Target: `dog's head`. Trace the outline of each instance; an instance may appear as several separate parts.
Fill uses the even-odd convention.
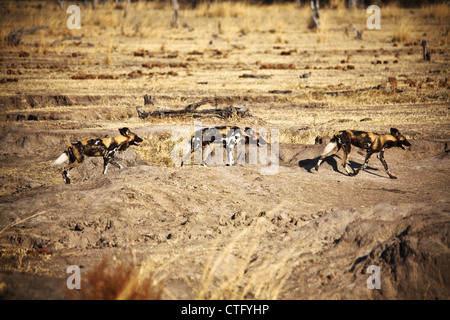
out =
[[[258,132],[252,128],[246,126],[245,131],[247,133],[248,137],[250,143],[256,143],[258,147],[260,147],[267,144],[267,142],[261,137],[259,132]]]
[[[127,137],[129,145],[134,145],[139,146],[143,139],[138,136],[130,131],[129,128],[123,127],[125,128],[120,128],[119,131],[121,135]]]
[[[396,143],[395,146],[398,147],[403,148],[401,149],[406,150],[405,146],[409,147],[411,145],[403,135],[395,128],[391,128],[390,130],[392,137],[393,135],[396,139]]]

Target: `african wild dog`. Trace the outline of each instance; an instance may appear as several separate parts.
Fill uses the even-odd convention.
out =
[[[394,147],[399,147],[405,150],[405,146],[412,146],[402,134],[395,128],[390,128],[390,134],[380,135],[369,132],[347,130],[337,132],[332,138],[325,148],[316,165],[314,170],[318,171],[319,167],[325,158],[332,154],[338,152],[342,147],[344,154],[342,160],[342,165],[350,176],[356,176],[361,169],[365,169],[372,154],[379,153],[378,158],[383,165],[386,172],[391,179],[397,179],[390,172],[387,164],[384,158],[384,151],[389,148]],[[363,165],[351,173],[347,164],[347,157],[351,150],[351,145],[361,148],[366,150],[366,156]]]
[[[203,128],[196,131],[190,138],[190,149],[183,157],[181,164],[182,167],[186,161],[198,148],[202,147],[202,154],[206,147],[211,144],[222,144],[223,148],[227,150],[226,157],[226,166],[233,164],[233,155],[234,147],[240,143],[255,143],[259,147],[267,143],[255,130],[249,127],[242,129],[236,126],[217,126],[213,127]],[[206,160],[209,154],[203,157]]]
[[[111,163],[120,169],[124,168],[113,160],[117,151],[124,151],[131,145],[139,146],[143,140],[134,133],[133,133],[127,128],[121,128],[119,131],[121,135],[115,137],[99,139],[92,139],[74,142],[68,145],[64,152],[51,165],[57,165],[62,164],[68,160],[69,160],[69,164],[63,168],[63,177],[66,184],[70,184],[69,171],[75,167],[80,165],[83,163],[85,156],[92,157],[103,157],[104,161],[104,165],[103,174],[106,174],[108,164]]]

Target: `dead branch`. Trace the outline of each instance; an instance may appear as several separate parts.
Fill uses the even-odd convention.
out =
[[[191,112],[195,111],[197,108],[207,103],[209,103],[212,101],[210,100],[205,100],[195,103],[193,103],[189,105],[183,110],[185,112],[183,113]]]
[[[404,91],[399,89],[398,89],[389,85],[388,87],[379,85],[369,88],[365,88],[353,90],[344,91],[332,92],[326,92],[323,94],[329,95],[336,96],[340,94],[346,94],[359,92],[363,92],[373,90],[382,90],[380,89],[388,90],[392,90],[397,93],[400,93]]]
[[[63,41],[72,40],[80,40],[83,38],[76,36],[66,36],[68,37],[63,37],[65,38],[55,40],[51,45],[52,46],[53,46]]]
[[[269,92],[269,93],[276,94],[288,94],[292,93],[292,90],[272,90],[270,91]]]
[[[25,35],[33,33],[40,30],[48,29],[50,27],[48,26],[40,26],[38,27],[37,27],[27,30],[22,33],[22,35]]]
[[[21,40],[22,36],[33,33],[39,30],[49,29],[49,26],[40,26],[28,30],[22,31],[24,27],[14,30],[6,37],[5,36],[5,41],[6,41],[8,45],[13,46],[11,45],[17,46],[19,45]]]
[[[146,112],[137,107],[138,116],[142,119],[149,117],[165,118],[166,117],[170,118],[175,117],[191,116],[195,118],[198,118],[209,115],[215,116],[223,119],[235,117],[242,117],[251,116],[247,107],[238,107],[232,106],[225,108],[208,109],[200,110],[196,110],[201,106],[211,102],[212,101],[208,99],[202,101],[190,104],[183,109],[179,110],[163,110],[159,109],[152,112]]]
[[[268,79],[272,77],[271,75],[263,75],[247,74],[243,74],[238,77],[240,78],[247,78],[264,79]]]

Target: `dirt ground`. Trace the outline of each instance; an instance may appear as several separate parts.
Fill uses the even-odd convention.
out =
[[[450,299],[450,232],[449,85],[448,16],[430,15],[427,11],[386,8],[387,16],[380,31],[364,29],[362,41],[355,39],[347,19],[359,17],[353,26],[365,29],[365,8],[346,16],[345,9],[323,9],[324,31],[308,30],[307,22],[295,16],[308,17],[310,8],[240,6],[242,15],[200,14],[200,9],[181,11],[179,28],[170,28],[171,9],[157,2],[146,12],[154,21],[142,23],[139,33],[134,30],[133,16],[142,21],[146,4],[133,3],[124,22],[121,9],[107,3],[98,9],[82,8],[92,25],[70,33],[58,33],[55,24],[38,34],[24,35],[19,47],[2,45],[0,62],[0,118],[0,297],[7,299],[67,299],[74,296],[66,287],[68,265],[80,266],[82,280],[104,260],[112,272],[125,263],[139,271],[138,281],[153,274],[153,285],[162,287],[161,299]],[[203,126],[229,124],[279,132],[279,163],[275,174],[263,174],[264,164],[185,166],[172,162],[171,152],[200,122]],[[333,131],[351,129],[388,133],[391,127],[397,128],[413,144],[408,150],[388,149],[384,157],[397,180],[389,179],[380,161],[373,155],[367,169],[350,178],[341,167],[341,152],[328,158],[317,173],[313,167]],[[119,154],[122,171],[110,165],[107,175],[102,175],[103,159],[90,158],[72,172],[72,185],[64,185],[60,167],[49,166],[71,141],[117,135],[120,127],[127,127],[144,139],[144,143]],[[247,105],[252,116],[245,118],[139,118],[136,110],[179,109],[206,98],[212,100],[202,109]],[[20,16],[44,11],[33,2],[21,2],[21,7],[5,4],[9,19],[2,20],[9,31],[20,24]],[[397,13],[421,21],[408,30],[407,37],[395,42]],[[372,265],[379,266],[381,289],[369,290],[367,268]],[[364,162],[364,151],[354,148],[349,158],[354,169]],[[425,36],[432,51],[432,61],[423,61],[420,42]],[[39,21],[43,25],[47,16],[58,17],[58,7],[52,4]],[[82,37],[52,46],[53,41],[69,34]],[[155,105],[144,105],[144,93],[153,96]],[[98,16],[108,17],[110,24],[91,20]],[[244,78],[243,74],[264,75],[268,78]],[[330,94],[380,86],[366,91]],[[93,283],[83,282],[82,290]],[[288,93],[271,93],[282,89]]]

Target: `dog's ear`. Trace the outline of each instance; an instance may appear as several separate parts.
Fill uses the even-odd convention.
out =
[[[125,128],[120,128],[119,130],[120,134],[124,136],[128,136],[128,135],[130,131],[128,128],[124,127]]]
[[[395,128],[391,128],[390,131],[391,135],[395,137],[396,137],[401,133]]]
[[[254,128],[249,127],[245,127],[245,132],[247,135],[247,136],[252,138],[253,140],[257,140],[258,136],[256,130],[252,129]]]

